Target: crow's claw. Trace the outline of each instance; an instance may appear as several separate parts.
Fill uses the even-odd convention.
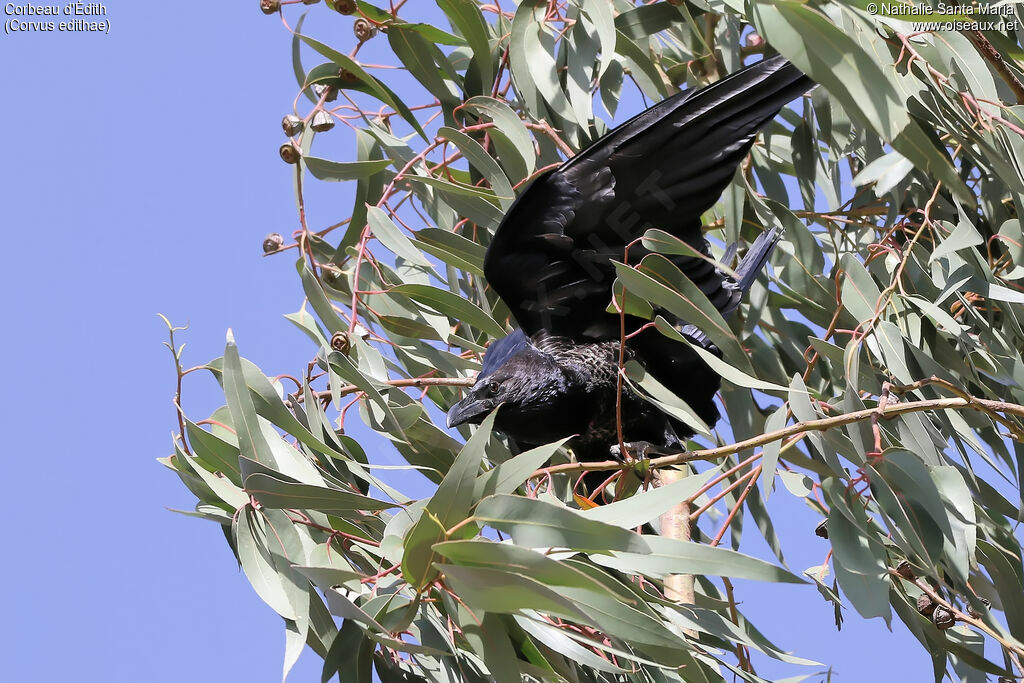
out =
[[[625,452],[624,455],[618,443],[613,445],[609,449],[613,458],[621,462],[628,462],[646,459],[649,452],[657,450],[655,446],[649,442],[645,441],[638,441],[634,442],[626,442],[623,444]]]

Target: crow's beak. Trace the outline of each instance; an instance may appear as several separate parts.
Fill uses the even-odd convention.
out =
[[[489,407],[488,402],[479,400],[471,396],[468,396],[451,407],[447,414],[447,425],[449,428],[468,423],[474,423],[479,424],[488,411]]]

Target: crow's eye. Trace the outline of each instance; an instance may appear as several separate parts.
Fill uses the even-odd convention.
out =
[[[486,388],[488,394],[492,396],[497,394],[499,388],[499,384],[496,380],[492,380],[487,383]]]

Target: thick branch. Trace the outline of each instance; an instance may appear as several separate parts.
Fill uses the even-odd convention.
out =
[[[994,412],[1003,413],[1024,417],[1024,405],[984,399],[968,396],[903,402],[805,422],[798,422],[778,430],[749,438],[727,446],[683,452],[651,459],[649,463],[651,468],[662,468],[699,460],[716,460],[749,449],[754,448],[795,435],[813,431],[823,431],[870,419],[875,416],[886,419],[909,413],[929,411],[971,409],[990,414]],[[544,476],[564,472],[622,469],[622,463],[615,460],[583,463],[570,463],[552,466],[537,471],[533,476]]]
[[[662,516],[660,527],[661,534],[667,537],[687,541],[691,541],[691,507],[689,501],[682,501]],[[695,593],[694,576],[690,574],[676,574],[668,577],[665,582],[665,593],[667,598],[685,604],[695,604]],[[673,469],[667,469],[660,472],[659,485],[663,486],[668,485],[686,476],[686,471]],[[696,631],[689,634],[696,637]]]
[[[1017,104],[1024,104],[1024,85],[1010,69],[1007,65],[1001,54],[984,35],[981,31],[977,30],[967,31],[967,35],[981,56],[992,65],[994,69],[1013,91],[1016,98]]]

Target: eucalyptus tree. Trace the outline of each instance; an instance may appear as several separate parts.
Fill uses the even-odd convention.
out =
[[[312,343],[295,351],[295,366],[267,374],[241,357],[230,333],[224,356],[188,370],[169,323],[178,383],[175,453],[163,461],[199,499],[192,515],[218,523],[257,594],[285,620],[286,673],[306,645],[324,659],[324,680],[483,680],[760,681],[758,663],[770,657],[807,671],[772,642],[785,623],[750,623],[741,610],[731,579],[805,583],[848,616],[901,620],[932,657],[935,680],[1024,676],[1024,590],[1019,531],[1024,434],[1024,240],[1016,209],[1024,194],[1024,86],[1020,83],[1022,12],[1017,6],[924,8],[900,3],[703,0],[635,3],[624,0],[436,0],[436,21],[418,21],[419,4],[261,0],[291,34],[298,95],[285,121],[280,158],[293,166],[298,209],[294,235],[267,237],[264,252],[296,260],[299,310],[286,316]],[[504,213],[529,181],[594,142],[626,114],[686,87],[699,87],[777,51],[820,85],[768,126],[703,224],[717,260],[769,229],[785,230],[771,268],[728,322],[667,258],[689,248],[654,226],[643,238],[650,255],[618,266],[613,306],[647,317],[671,341],[687,343],[655,310],[697,322],[723,353],[705,359],[724,380],[720,395],[727,417],[715,431],[698,428],[686,448],[645,459],[588,463],[609,475],[600,506],[574,488],[582,469],[561,441],[521,452],[487,421],[446,431],[443,414],[472,382],[487,344],[511,330],[509,311],[483,279],[483,255]],[[821,516],[822,563],[806,572],[786,568],[768,499],[795,495]],[[224,390],[225,406],[202,419],[182,404],[181,385],[199,370],[214,373]],[[309,186],[318,181],[347,181],[354,201],[322,225],[307,220]],[[689,420],[688,406],[629,362],[621,363],[622,384],[677,418]],[[379,454],[393,449],[430,487],[401,492]],[[740,552],[745,519],[777,556],[766,560]],[[662,536],[636,532],[666,519]],[[373,49],[387,57],[383,65],[362,58]]]

